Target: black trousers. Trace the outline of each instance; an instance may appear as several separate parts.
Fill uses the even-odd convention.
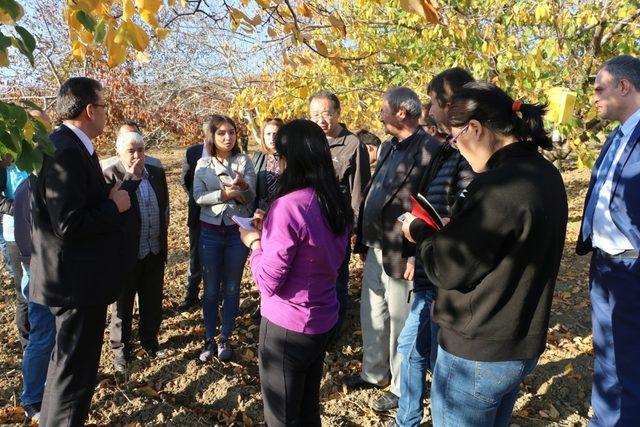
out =
[[[75,308],[63,308],[49,307],[55,317],[56,331],[56,339],[48,369],[41,413],[40,426],[82,426],[87,418],[93,393],[95,388],[105,324],[107,306],[90,306]]]
[[[259,339],[259,370],[264,409],[265,424],[270,427],[283,426],[321,426],[319,401],[320,389],[326,346],[332,331],[323,334],[313,335],[290,331],[275,324],[263,317],[261,321]]]
[[[138,260],[132,272],[127,275],[120,298],[111,305],[110,336],[110,343],[114,356],[123,356],[127,357],[131,355],[132,347],[131,343],[133,310],[135,296],[138,295],[139,311],[139,333],[141,346],[151,352],[158,350],[158,334],[162,319],[162,309],[164,270],[165,265],[161,255],[155,255],[151,253],[144,258]]]
[[[22,294],[21,285],[23,275],[22,264],[22,257],[16,242],[11,242],[7,241],[6,244],[10,265],[14,272],[13,281],[16,297],[16,303],[15,322],[17,327],[19,340],[23,350],[28,342],[30,326],[28,319],[28,302]]]
[[[191,300],[196,300],[198,297],[200,284],[202,280],[202,273],[199,254],[199,246],[200,226],[199,223],[189,227],[189,256],[188,279],[186,292],[187,294],[187,298]]]

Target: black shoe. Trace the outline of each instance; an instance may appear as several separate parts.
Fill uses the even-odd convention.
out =
[[[382,396],[372,403],[371,407],[376,411],[383,412],[391,410],[397,408],[398,406],[399,397],[393,393],[389,391],[382,395]]]
[[[113,361],[114,369],[117,372],[123,374],[125,373],[128,363],[127,358],[124,356],[115,356]]]
[[[376,388],[381,387],[375,384],[366,381],[358,374],[354,375],[351,375],[343,377],[342,381],[344,385],[346,385],[348,389],[353,390],[357,389]]]
[[[23,407],[27,421],[33,420],[34,421],[39,421],[40,417],[41,407],[41,402],[37,403],[31,404],[30,405],[26,405]]]
[[[199,304],[199,300],[196,296],[196,298],[190,297],[186,297],[183,302],[178,305],[178,309],[181,311],[186,311],[198,306]]]

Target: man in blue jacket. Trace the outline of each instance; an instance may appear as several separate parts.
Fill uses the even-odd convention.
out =
[[[637,360],[640,349],[640,261],[638,257],[640,244],[640,60],[629,55],[621,55],[606,61],[596,76],[593,99],[600,118],[621,123],[607,139],[593,169],[585,206],[582,226],[577,245],[577,254],[582,255],[592,251],[590,279],[594,351],[594,375],[592,391],[592,404],[594,412],[591,426],[636,425],[640,406],[640,364]]]

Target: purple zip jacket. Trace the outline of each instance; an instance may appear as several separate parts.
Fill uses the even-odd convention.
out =
[[[324,218],[314,190],[309,187],[289,193],[276,199],[271,206],[264,223],[260,249],[255,250],[251,257],[251,267],[253,276],[261,295],[261,314],[272,322],[286,329],[307,334],[320,334],[328,332],[337,323],[339,306],[337,299],[336,288],[337,271],[345,255],[348,235],[346,231],[340,235],[334,235]]]

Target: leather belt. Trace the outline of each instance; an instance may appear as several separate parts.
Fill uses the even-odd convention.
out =
[[[597,252],[604,257],[611,259],[617,259],[621,258],[626,259],[636,259],[640,257],[639,251],[635,250],[626,250],[621,253],[614,255],[608,253],[597,248],[596,249]]]

